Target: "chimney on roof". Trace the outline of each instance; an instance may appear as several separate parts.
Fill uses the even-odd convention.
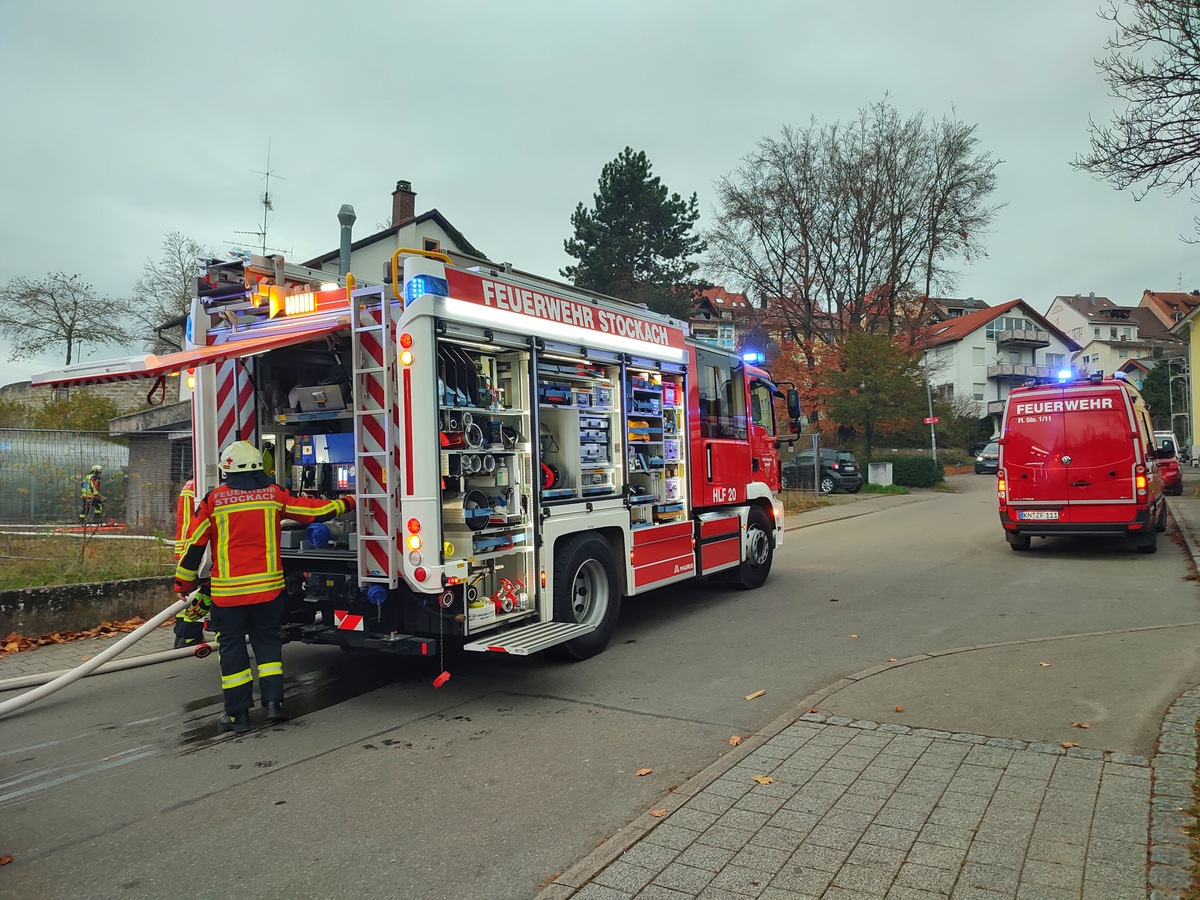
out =
[[[391,226],[395,227],[415,217],[415,200],[416,194],[412,191],[410,182],[401,180],[397,182],[396,188],[392,195],[393,201]]]
[[[1089,297],[1090,303],[1091,305],[1095,305],[1095,300],[1096,296],[1094,292],[1090,292]]]

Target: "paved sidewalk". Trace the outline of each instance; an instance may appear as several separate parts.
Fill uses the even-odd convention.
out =
[[[6,654],[0,658],[0,680],[40,674],[73,668],[108,648],[129,633],[121,633],[108,637],[90,638],[58,644],[46,645],[32,650]],[[173,623],[169,622],[144,637],[114,660],[125,660],[133,657],[171,649],[174,641]]]
[[[541,890],[537,900],[672,900],[755,897],[770,900],[822,897],[834,900],[1002,900],[1118,900],[1178,898],[1190,884],[1189,840],[1200,690],[1185,691],[1165,714],[1154,758],[1018,740],[1012,736],[959,733],[839,717],[817,709],[846,686],[887,683],[877,676],[934,661],[953,666],[952,652],[969,666],[970,647],[899,661],[854,674],[810,697],[667,796]],[[788,530],[913,502],[936,501],[929,492],[868,498],[787,518]],[[1189,477],[1185,497],[1169,499],[1172,522],[1195,562],[1200,556],[1200,501],[1191,497],[1200,482]],[[1106,635],[1079,635],[1080,641],[1102,649]]]

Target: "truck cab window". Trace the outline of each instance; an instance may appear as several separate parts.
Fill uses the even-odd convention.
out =
[[[768,436],[772,437],[776,436],[776,429],[773,404],[773,396],[771,390],[764,384],[756,381],[752,383],[750,395],[751,411],[751,422],[764,428]]]
[[[700,404],[700,420],[702,437],[713,438],[747,438],[745,398],[744,368],[740,360],[731,360],[728,355],[697,349],[699,373],[698,384]]]

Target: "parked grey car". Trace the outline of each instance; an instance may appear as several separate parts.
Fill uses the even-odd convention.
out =
[[[832,493],[840,489],[850,493],[856,493],[860,491],[864,482],[861,472],[852,452],[840,449],[822,449],[820,453],[821,465],[819,477],[820,493]],[[783,488],[812,489],[814,478],[814,451],[808,450],[798,454],[780,465]]]

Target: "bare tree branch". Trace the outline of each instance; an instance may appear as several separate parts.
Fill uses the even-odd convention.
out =
[[[13,359],[29,359],[62,344],[66,365],[79,360],[83,343],[113,344],[127,347],[133,336],[127,321],[127,307],[123,301],[101,296],[77,274],[69,275],[57,271],[37,280],[18,276],[0,289],[0,333],[11,339]]]

